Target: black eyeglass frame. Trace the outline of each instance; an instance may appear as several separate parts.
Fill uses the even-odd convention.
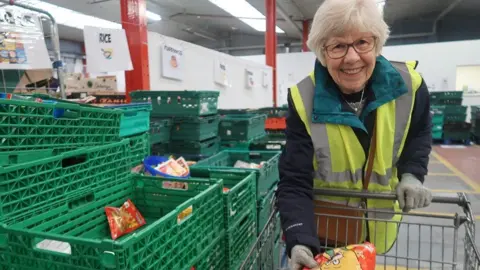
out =
[[[354,42],[346,44],[344,44],[342,45],[347,45],[347,49],[345,51],[344,55],[343,55],[339,57],[331,57],[328,51],[328,49],[329,47],[338,45],[339,44],[334,44],[323,46],[323,49],[326,53],[329,58],[334,59],[340,59],[346,56],[351,46],[358,54],[364,54],[372,51],[377,45],[377,37],[375,36],[370,36],[368,37],[363,37],[354,41]],[[367,51],[359,52],[357,50],[354,45],[357,42],[366,38],[373,38],[373,43],[374,43],[371,49]]]

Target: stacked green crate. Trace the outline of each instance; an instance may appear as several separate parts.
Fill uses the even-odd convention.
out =
[[[225,256],[224,260],[229,267],[217,269],[238,269],[241,263],[248,253],[256,239],[257,218],[256,215],[256,176],[254,172],[244,171],[229,169],[213,170],[209,168],[201,168],[191,167],[191,176],[198,178],[207,178],[213,181],[223,180],[224,188],[223,200],[224,202],[224,220],[226,235],[223,255],[217,256]],[[208,268],[198,268],[202,270]]]
[[[219,135],[221,139],[221,146],[222,150],[248,150],[252,142],[266,135],[265,128],[265,121],[267,116],[264,114],[249,113],[255,111],[251,111],[248,113],[241,113],[225,114],[221,115],[219,127]]]
[[[431,106],[433,115],[432,122],[433,122],[432,135],[432,139],[457,140],[464,141],[470,139],[470,126],[465,124],[466,119],[467,107],[462,105],[463,95],[463,91],[446,91],[444,92],[434,92],[430,93]]]
[[[217,113],[218,109],[218,100],[219,92],[215,91],[137,91],[131,93],[132,102],[143,102],[148,101],[152,103],[152,117],[158,121],[168,119],[171,124],[166,128],[170,131],[169,136],[163,136],[164,140],[157,139],[152,142],[152,154],[157,155],[168,155],[172,154],[177,156],[192,157],[188,159],[195,159],[198,157],[208,157],[218,152],[220,145],[218,135],[218,131],[219,117]]]

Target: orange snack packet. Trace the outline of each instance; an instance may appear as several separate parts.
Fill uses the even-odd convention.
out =
[[[318,267],[311,269],[305,268],[302,270],[344,270],[342,269],[349,270],[353,269],[364,270],[375,270],[376,262],[376,251],[374,245],[370,243],[366,242],[364,244],[350,245],[346,247],[329,250],[317,256],[315,259],[318,263]]]
[[[105,211],[108,221],[110,229],[112,239],[114,240],[123,235],[131,232],[146,224],[145,220],[141,214],[137,209],[133,203],[128,199],[120,208],[112,207],[105,207]]]

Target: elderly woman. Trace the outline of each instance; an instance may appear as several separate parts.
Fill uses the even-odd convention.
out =
[[[327,246],[370,241],[375,245],[378,253],[386,253],[395,242],[402,211],[429,206],[432,195],[423,185],[431,149],[431,123],[428,90],[424,81],[416,70],[416,62],[390,62],[380,54],[389,34],[389,30],[374,0],[326,0],[319,8],[314,18],[309,36],[308,45],[318,58],[312,73],[289,90],[288,100],[289,110],[286,135],[287,143],[279,164],[281,178],[277,193],[277,201],[288,252],[293,269],[315,266],[314,256],[320,252],[320,241]],[[392,201],[325,196],[315,196],[312,189],[338,189],[377,192],[396,192],[399,201]],[[379,218],[386,222],[331,220],[329,226],[325,218],[316,220],[315,213],[340,214],[348,217]],[[364,210],[385,210],[380,215]],[[343,210],[334,210],[338,206],[347,208]]]

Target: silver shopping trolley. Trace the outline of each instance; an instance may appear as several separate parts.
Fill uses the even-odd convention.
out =
[[[417,212],[403,213],[402,221],[388,221],[368,217],[375,216],[381,216],[392,212],[376,210],[363,210],[368,213],[364,216],[355,217],[330,214],[323,214],[317,209],[316,220],[317,224],[321,223],[333,227],[335,233],[334,240],[339,235],[348,235],[348,232],[342,231],[338,226],[338,219],[348,219],[352,221],[365,220],[376,222],[394,222],[398,224],[398,236],[396,242],[387,253],[377,255],[376,270],[383,269],[387,270],[394,269],[400,270],[411,269],[450,269],[461,270],[480,269],[480,254],[475,242],[475,217],[472,211],[470,202],[465,193],[458,193],[451,197],[441,196],[433,196],[431,208],[442,209],[445,214],[437,213]],[[260,233],[255,244],[251,249],[240,270],[254,269],[271,270],[288,269],[285,252],[278,248],[283,244],[278,232],[280,225],[279,217],[274,205],[272,203],[272,211],[268,221]],[[374,193],[338,190],[314,190],[315,195],[368,199],[393,200],[397,199],[395,194]],[[332,243],[332,235],[328,242],[320,240],[325,250],[337,247],[337,243]]]

